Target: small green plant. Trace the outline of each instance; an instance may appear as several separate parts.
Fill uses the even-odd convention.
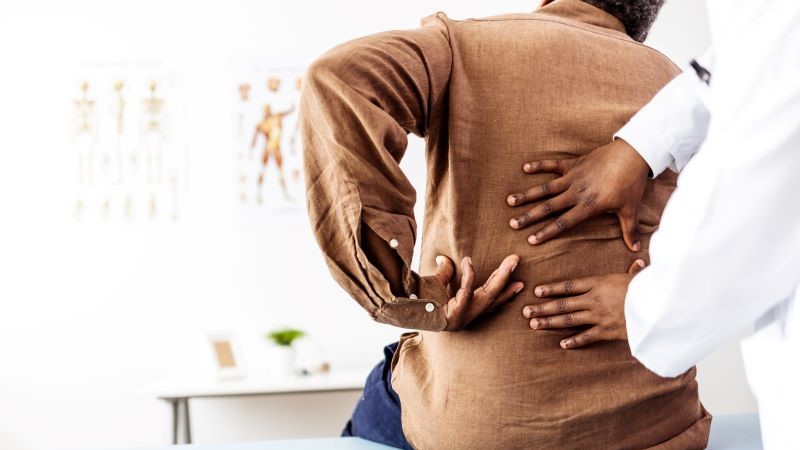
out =
[[[273,341],[276,345],[281,346],[291,346],[294,341],[299,338],[305,335],[305,332],[297,329],[286,328],[284,329],[279,329],[268,332],[265,337],[269,340]]]

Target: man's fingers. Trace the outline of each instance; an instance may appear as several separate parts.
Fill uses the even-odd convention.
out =
[[[645,261],[641,259],[638,259],[633,262],[628,271],[628,273],[634,275],[638,273],[646,267],[646,265]]]
[[[587,346],[587,345],[604,340],[599,332],[598,327],[592,327],[590,329],[568,338],[562,340],[560,343],[561,348],[566,349],[575,349]]]
[[[447,303],[445,313],[448,323],[446,330],[453,331],[461,329],[471,320],[468,315],[473,294],[472,284],[475,276],[470,257],[466,257],[462,259],[462,281],[460,289],[457,291],[456,296]]]
[[[523,171],[528,174],[543,173],[554,173],[565,174],[574,164],[576,158],[572,158],[568,159],[538,160],[523,164]]]
[[[477,290],[472,290],[475,277],[475,272],[470,258],[466,257],[461,261],[462,275],[461,285],[455,296],[445,306],[445,315],[447,319],[446,331],[456,331],[462,329],[478,316],[507,302],[524,288],[524,284],[520,282],[507,283],[511,274],[517,266],[520,258],[516,255],[510,255],[503,260],[498,268],[489,278],[486,283]]]
[[[507,203],[511,206],[517,206],[525,204],[550,196],[562,193],[568,189],[570,182],[563,177],[556,179],[531,188],[521,193],[510,194],[507,198]]]
[[[455,270],[454,264],[451,259],[442,255],[438,255],[435,259],[437,266],[436,276],[443,286],[448,286],[454,274]]]
[[[639,225],[638,208],[636,207],[622,209],[618,214],[618,216],[623,234],[623,238],[627,247],[633,252],[637,252],[641,250],[641,244],[639,234]]]
[[[462,259],[461,265],[462,271],[462,276],[461,287],[460,291],[464,291],[470,296],[472,296],[475,273],[472,265],[472,261],[470,257],[466,257]]]
[[[469,302],[467,297],[460,291],[455,297],[451,298],[445,306],[445,316],[447,320],[446,331],[456,331],[461,329],[465,324],[466,310],[468,306]]]
[[[488,310],[490,312],[495,310],[512,299],[520,292],[524,289],[524,283],[520,282],[514,282],[508,286],[496,297],[494,301],[491,305]]]
[[[523,284],[518,282],[508,285],[510,276],[517,266],[520,258],[516,255],[509,255],[502,261],[500,265],[490,276],[486,283],[475,291],[469,309],[467,320],[471,321],[485,312],[493,310],[512,298],[515,294],[522,290]]]
[[[585,310],[587,305],[582,297],[571,297],[552,300],[544,303],[532,305],[527,305],[523,307],[523,316],[529,319],[534,318],[554,316]]]
[[[588,311],[580,311],[576,312],[572,312],[560,315],[530,319],[529,324],[531,328],[537,330],[552,329],[567,328],[582,325],[593,324],[596,322],[592,313]]]
[[[537,245],[547,241],[570,229],[589,218],[593,212],[585,208],[574,207],[555,219],[555,220],[534,234],[528,237],[529,244],[533,245]]]
[[[509,223],[512,229],[521,229],[550,215],[565,209],[575,204],[575,202],[569,194],[562,194],[555,198],[546,200],[524,213],[511,219]]]
[[[519,262],[519,257],[516,255],[510,255],[503,260],[497,270],[492,274],[484,285],[483,289],[488,298],[493,299],[501,292],[508,282],[512,272],[515,270]]]
[[[540,298],[558,296],[573,296],[585,293],[592,289],[592,288],[598,280],[597,276],[585,278],[565,281],[556,283],[551,283],[537,286],[534,292],[536,296]]]

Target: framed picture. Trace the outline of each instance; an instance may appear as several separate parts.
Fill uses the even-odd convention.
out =
[[[214,332],[208,334],[209,341],[214,362],[217,369],[217,377],[220,379],[230,379],[243,378],[246,374],[242,357],[242,353],[234,334],[226,332]]]

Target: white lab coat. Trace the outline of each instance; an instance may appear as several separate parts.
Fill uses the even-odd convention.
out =
[[[665,210],[659,230],[654,234],[650,245],[651,265],[633,279],[628,291],[625,310],[631,351],[644,365],[662,376],[678,376],[727,340],[755,324],[757,332],[742,343],[747,376],[759,404],[763,440],[765,449],[800,449],[800,295],[797,288],[800,283],[800,0],[747,1],[743,0],[707,0],[713,48],[700,62],[712,71],[710,86],[702,83],[691,68],[670,83],[617,134],[638,149],[656,174],[668,167],[681,171],[677,188]]]

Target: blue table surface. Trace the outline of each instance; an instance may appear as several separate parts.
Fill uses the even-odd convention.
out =
[[[757,414],[742,414],[738,415],[726,415],[716,416],[713,418],[708,448],[710,450],[762,450],[761,436],[759,419]]]
[[[307,439],[285,440],[242,443],[212,444],[201,444],[161,447],[153,450],[174,450],[178,449],[195,450],[389,450],[393,448],[387,446],[356,438],[322,438],[320,439]],[[756,414],[716,416],[713,420],[708,450],[762,450],[759,422]]]
[[[357,438],[318,438],[314,439],[302,439],[276,440],[255,442],[216,444],[197,444],[159,447],[155,449],[142,449],[145,450],[222,450],[397,450],[392,447]]]

